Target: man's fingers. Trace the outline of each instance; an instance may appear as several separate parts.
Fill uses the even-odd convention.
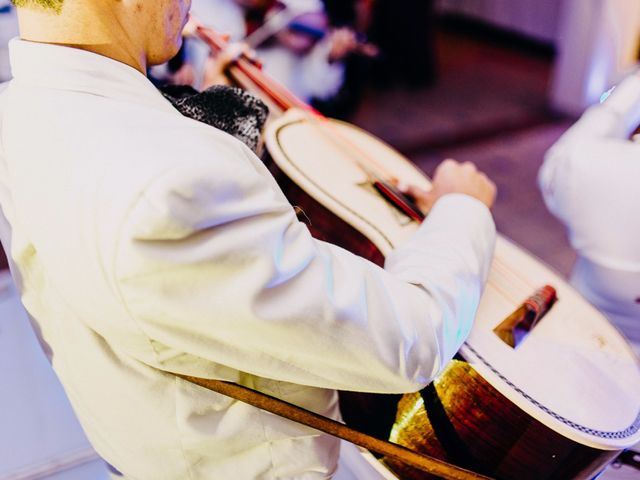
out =
[[[414,185],[401,182],[398,182],[396,186],[403,194],[411,198],[424,213],[428,212],[438,196],[434,192],[426,190]]]

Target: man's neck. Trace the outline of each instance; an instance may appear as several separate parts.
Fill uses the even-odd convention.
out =
[[[98,2],[86,2],[67,6],[57,13],[42,9],[20,8],[18,12],[20,28],[20,37],[25,40],[36,42],[63,45],[88,51],[108,57],[126,64],[146,74],[146,60],[143,52],[136,52],[128,35],[125,28],[117,20],[117,16],[103,7],[97,6]]]

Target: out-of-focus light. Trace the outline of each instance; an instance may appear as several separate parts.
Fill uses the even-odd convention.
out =
[[[603,93],[600,97],[600,103],[602,103],[609,97],[616,87],[615,86],[611,88]]]

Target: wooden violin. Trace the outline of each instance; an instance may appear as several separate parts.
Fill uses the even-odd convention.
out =
[[[341,395],[341,405],[346,418],[362,429],[376,424],[378,415],[396,418],[389,434],[391,440],[421,452],[495,478],[524,480],[593,478],[624,449],[640,441],[640,365],[626,339],[559,276],[526,251],[499,235],[487,285],[478,309],[473,330],[455,360],[451,361],[433,382],[422,391],[380,401],[361,395]],[[264,134],[269,166],[292,205],[300,205],[311,221],[311,233],[382,265],[386,254],[415,231],[424,214],[391,186],[397,181],[429,189],[429,179],[408,160],[375,137],[347,123],[327,119],[266,76],[254,62],[242,56],[227,69],[234,82],[262,98],[270,107],[273,114]],[[493,331],[540,287],[553,284],[558,300],[515,349]],[[221,37],[201,26],[197,35],[213,49],[225,48]],[[395,475],[403,479],[429,478],[422,474],[388,462]],[[386,405],[390,412],[380,413],[377,405]]]

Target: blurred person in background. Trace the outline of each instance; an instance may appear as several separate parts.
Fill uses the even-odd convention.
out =
[[[221,33],[229,34],[231,41],[249,41],[249,46],[255,49],[266,73],[282,83],[302,99],[310,103],[313,99],[327,100],[337,94],[344,82],[345,68],[343,61],[357,46],[355,33],[349,28],[331,28],[321,0],[291,0],[283,1],[261,0],[193,0],[192,12],[199,21]],[[220,68],[210,57],[209,48],[197,39],[186,39],[184,54],[177,69],[167,77],[170,83],[191,85],[197,89],[205,89],[213,83],[223,81],[218,74]],[[290,20],[283,23],[274,17]]]
[[[331,28],[341,28],[353,31],[359,44],[358,48],[348,53],[344,59],[344,72],[342,85],[335,95],[325,100],[314,99],[313,106],[327,116],[335,118],[348,118],[358,105],[361,100],[372,73],[375,63],[380,60],[380,52],[378,46],[368,42],[368,34],[370,30],[375,0],[323,0]]]
[[[18,35],[18,24],[16,12],[10,0],[0,0],[0,83],[8,81],[11,77],[10,64],[9,66],[8,44],[9,40]]]
[[[539,182],[546,205],[567,227],[570,243],[579,255],[571,277],[571,282],[589,301],[603,312],[633,343],[636,351],[640,353],[640,196],[638,192],[640,181],[640,144],[629,137],[640,124],[640,73],[636,72],[625,79],[602,103],[589,108],[575,124],[548,151],[539,174]]]

